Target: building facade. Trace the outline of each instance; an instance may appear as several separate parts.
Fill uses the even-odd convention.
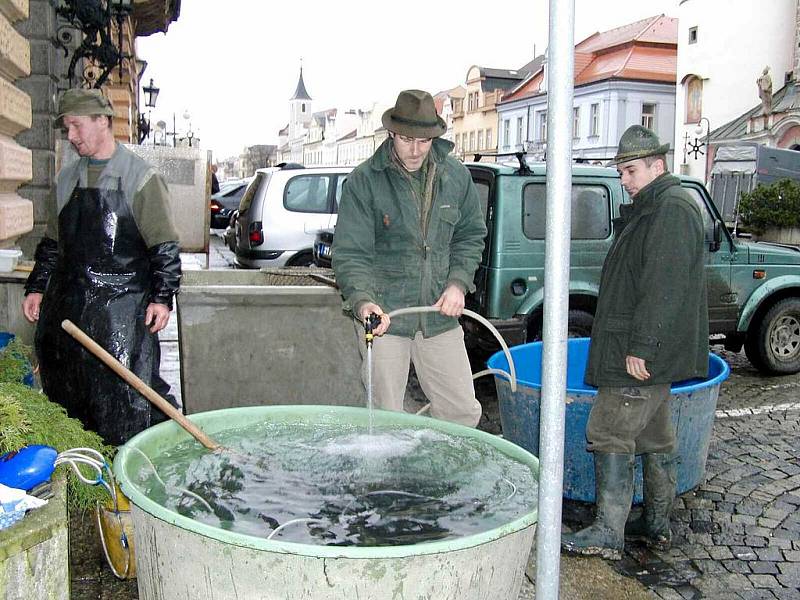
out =
[[[702,179],[706,177],[709,162],[713,160],[714,138],[721,144],[723,137],[711,135],[712,147],[706,147],[709,131],[722,130],[724,126],[760,105],[757,80],[768,66],[775,96],[792,76],[796,61],[798,0],[772,0],[768,5],[758,0],[728,0],[723,18],[720,14],[720,4],[712,0],[681,0],[678,9],[679,20],[675,136],[674,142],[681,172]],[[770,145],[777,145],[786,128],[780,127],[773,132],[763,134],[760,138]],[[730,137],[733,131],[721,132],[724,137]],[[772,130],[778,122],[774,122],[765,129]],[[763,123],[753,123],[763,132]]]
[[[590,36],[575,46],[575,76],[574,101],[571,126],[573,134],[573,157],[590,162],[605,162],[615,155],[619,139],[626,128],[634,124],[640,124],[654,130],[663,141],[673,140],[675,112],[675,88],[677,45],[677,19],[660,15]],[[546,157],[547,125],[547,58],[517,87],[509,91],[497,106],[498,134],[498,152],[528,152],[541,161]]]

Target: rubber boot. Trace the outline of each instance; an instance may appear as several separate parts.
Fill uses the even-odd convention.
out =
[[[634,541],[642,541],[651,549],[663,552],[670,550],[671,542],[670,517],[676,492],[676,468],[673,454],[643,454],[644,495],[644,509],[640,517],[626,524],[625,529],[625,538]]]
[[[633,488],[634,454],[625,454],[594,452],[596,487],[596,514],[594,524],[577,532],[562,535],[561,547],[565,552],[585,555],[594,555],[613,560],[621,559],[624,546],[624,527],[632,502]]]

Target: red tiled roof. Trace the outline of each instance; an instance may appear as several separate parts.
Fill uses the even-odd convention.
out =
[[[611,52],[598,55],[585,69],[578,73],[576,69],[575,85],[579,85],[612,78],[634,79],[675,83],[676,79],[677,61],[677,52],[675,48],[644,47],[634,46],[623,47]]]
[[[636,42],[647,44],[656,44],[677,45],[678,31],[678,19],[660,15],[632,23],[601,33],[596,33],[579,43],[576,47],[576,51],[595,53],[621,45]]]

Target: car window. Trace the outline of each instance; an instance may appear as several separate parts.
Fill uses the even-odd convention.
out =
[[[609,195],[606,187],[599,185],[573,185],[571,196],[571,239],[605,239],[610,235],[611,227]],[[545,239],[545,221],[546,187],[544,183],[534,183],[526,185],[523,192],[523,232],[529,239]]]
[[[490,188],[489,182],[481,180],[473,181],[477,190],[482,213],[485,221],[487,211]]]
[[[704,235],[705,242],[712,242],[714,238],[714,220],[699,190],[692,187],[683,187],[683,188],[695,202],[700,210],[703,219]]]
[[[239,212],[244,213],[249,209],[258,189],[263,185],[268,184],[268,175],[264,173],[257,173],[254,178],[248,186],[246,191],[242,197],[239,207]]]
[[[287,210],[297,212],[328,213],[328,206],[330,175],[302,175],[290,179],[286,186],[284,193],[284,205]]]
[[[343,185],[347,178],[347,175],[339,175],[337,179],[334,202],[334,214],[338,213],[339,205],[342,193]]]

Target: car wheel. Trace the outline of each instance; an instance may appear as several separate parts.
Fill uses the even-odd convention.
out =
[[[745,344],[745,353],[755,368],[769,374],[792,374],[800,372],[800,298],[787,298],[778,302],[768,310],[760,321],[751,325]]]
[[[300,252],[292,259],[286,263],[286,266],[299,267],[307,267],[314,266],[313,258],[313,254],[310,252]]]
[[[586,311],[579,309],[568,310],[568,338],[590,337],[594,318],[592,314]],[[536,322],[531,324],[528,329],[527,342],[542,341],[542,334],[543,324],[539,318]]]

